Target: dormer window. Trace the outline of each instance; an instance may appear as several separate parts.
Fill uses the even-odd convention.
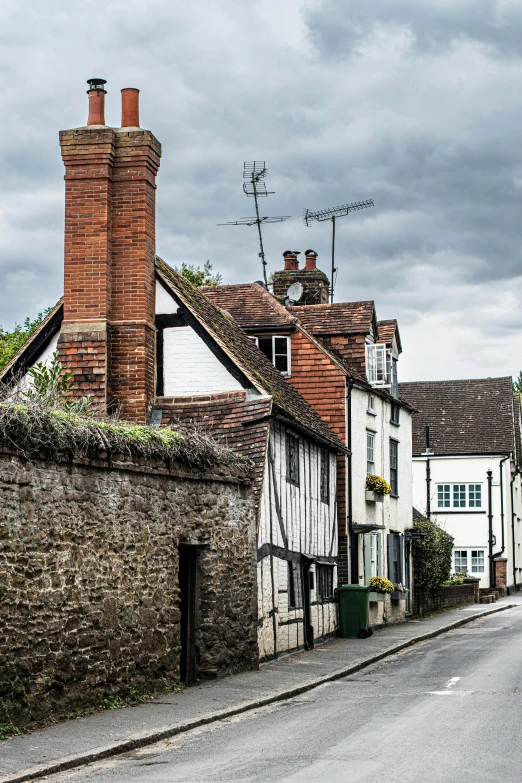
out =
[[[386,344],[382,343],[366,344],[366,372],[368,381],[372,386],[386,388],[390,386],[388,375],[388,353]]]
[[[261,351],[284,376],[290,377],[290,338],[278,335],[263,337],[251,337]]]

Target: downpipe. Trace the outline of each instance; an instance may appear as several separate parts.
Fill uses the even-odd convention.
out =
[[[346,402],[346,435],[347,445],[349,452],[347,456],[347,496],[346,500],[348,529],[348,539],[350,550],[350,581],[353,585],[358,582],[358,559],[357,542],[354,542],[353,525],[352,490],[352,396],[353,382],[350,378],[347,383]]]
[[[492,589],[495,585],[493,562],[493,528],[492,505],[492,470],[488,468],[487,473],[488,497],[488,536],[489,584]]]
[[[517,578],[516,555],[515,526],[515,518],[516,516],[514,508],[514,483],[517,475],[520,475],[520,467],[517,467],[515,472],[510,482],[511,518],[512,543],[513,551],[513,569],[514,589],[517,590]]]
[[[501,548],[498,552],[491,554],[492,562],[493,581],[492,586],[496,588],[496,569],[494,566],[494,560],[504,554],[505,550],[505,527],[504,523],[505,519],[504,511],[503,466],[504,462],[511,457],[508,455],[500,460],[499,465],[499,469],[500,505],[501,537]],[[488,494],[491,490],[491,487],[488,475]],[[490,512],[491,514],[491,503],[489,502]],[[490,500],[489,493],[488,495],[488,502]]]

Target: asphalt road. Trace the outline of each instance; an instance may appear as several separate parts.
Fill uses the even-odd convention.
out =
[[[308,694],[176,737],[127,755],[47,778],[54,783],[136,783],[339,783],[483,783],[519,783],[522,773],[522,611],[517,608],[486,618],[400,653],[355,675],[315,689]]]

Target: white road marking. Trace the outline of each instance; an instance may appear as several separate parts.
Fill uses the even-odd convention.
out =
[[[453,695],[456,691],[449,690],[454,686],[460,681],[461,677],[451,677],[445,685],[445,690],[427,692],[433,695],[441,695],[439,696]],[[457,692],[459,695],[463,692]]]

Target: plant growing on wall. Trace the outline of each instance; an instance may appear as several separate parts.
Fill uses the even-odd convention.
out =
[[[366,477],[366,491],[372,491],[377,494],[382,495],[387,495],[391,493],[391,487],[389,483],[382,477],[375,474],[371,474]]]
[[[29,368],[28,372],[31,382],[23,392],[23,399],[28,402],[40,402],[51,408],[59,407],[65,410],[79,414],[87,413],[94,399],[90,396],[85,396],[78,400],[70,400],[70,393],[76,389],[72,380],[73,371],[65,371],[55,352],[49,363],[39,362],[36,366]]]
[[[451,572],[452,562],[453,538],[432,520],[415,520],[414,528],[426,535],[421,539],[412,539],[412,552],[414,567],[414,576],[415,586],[421,590],[437,587],[448,581]]]

